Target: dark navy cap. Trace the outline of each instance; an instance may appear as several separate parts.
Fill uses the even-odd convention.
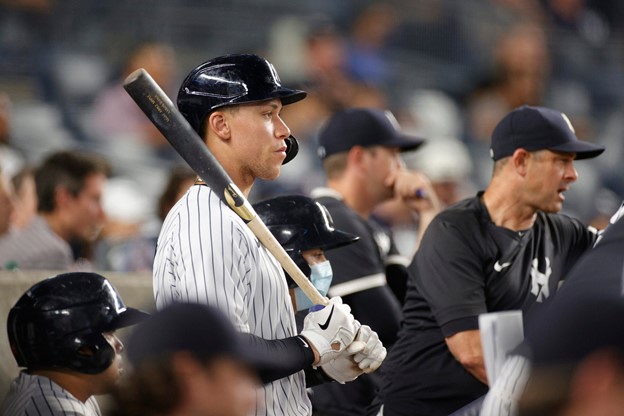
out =
[[[190,353],[202,360],[209,360],[215,358],[228,357],[239,361],[249,366],[259,372],[277,370],[284,370],[284,365],[277,356],[270,356],[265,350],[255,346],[248,335],[237,332],[228,317],[218,309],[207,305],[188,303],[175,303],[155,313],[146,321],[137,327],[130,336],[127,345],[127,353],[129,360],[135,367],[147,362],[153,362],[173,353],[185,351]]]
[[[396,147],[403,151],[412,150],[424,143],[424,139],[402,133],[395,117],[390,111],[366,108],[355,108],[340,111],[334,114],[322,129],[319,135],[319,142],[318,153],[321,160],[333,154],[349,151],[354,146],[368,147],[373,146]]]
[[[605,147],[578,140],[575,134],[574,128],[565,114],[556,110],[543,107],[534,107],[525,105],[514,110],[505,116],[496,127],[492,135],[491,156],[495,161],[512,155],[516,149],[522,148],[528,151],[534,151],[546,149],[559,152],[576,153],[576,159],[584,159],[596,157],[604,151]]]

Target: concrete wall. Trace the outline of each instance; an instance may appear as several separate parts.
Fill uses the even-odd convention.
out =
[[[16,271],[0,271],[0,401],[3,399],[10,386],[10,382],[18,375],[19,370],[10,349],[6,329],[6,322],[10,308],[14,305],[18,298],[34,284],[43,279],[58,274],[57,272],[33,271],[24,272]],[[118,290],[126,305],[149,311],[153,310],[152,278],[150,274],[131,274],[109,273],[100,273],[108,278]],[[122,342],[127,334],[127,330],[120,330],[119,334]]]

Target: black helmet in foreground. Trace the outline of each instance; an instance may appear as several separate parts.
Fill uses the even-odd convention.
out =
[[[305,196],[294,195],[277,197],[254,204],[254,209],[270,231],[303,272],[309,277],[311,271],[301,252],[312,249],[319,248],[325,251],[344,246],[356,242],[360,237],[334,228],[333,221],[329,212],[323,205]]]
[[[299,90],[283,87],[274,66],[264,58],[251,54],[239,54],[218,57],[203,63],[191,71],[181,85],[177,99],[178,108],[194,129],[200,134],[203,121],[211,112],[221,107],[249,103],[259,102],[271,99],[280,99],[283,105],[291,104],[301,100],[307,96],[306,92]],[[287,163],[295,157],[298,150],[298,145],[294,137],[290,136],[287,140],[287,156],[283,163]]]
[[[97,273],[75,272],[62,274],[42,281],[31,287],[17,302],[10,311],[7,323],[8,336],[11,348],[18,365],[30,369],[67,369],[88,374],[97,374],[107,369],[114,360],[115,352],[102,333],[139,323],[150,315],[136,309],[126,307],[117,291],[107,279]]]

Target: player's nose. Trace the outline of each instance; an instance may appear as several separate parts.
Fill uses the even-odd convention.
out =
[[[566,170],[565,175],[565,179],[570,182],[575,182],[578,178],[578,173],[573,164],[574,163],[570,163]]]
[[[275,134],[278,139],[283,140],[285,139],[291,135],[291,131],[287,125],[279,115],[277,118],[276,116],[275,130]]]

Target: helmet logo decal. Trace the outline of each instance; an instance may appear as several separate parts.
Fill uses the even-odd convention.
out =
[[[270,71],[270,73],[271,77],[267,77],[267,82],[271,83],[275,83],[278,87],[281,86],[281,81],[277,72],[273,65],[269,62],[265,61],[267,64]]]

